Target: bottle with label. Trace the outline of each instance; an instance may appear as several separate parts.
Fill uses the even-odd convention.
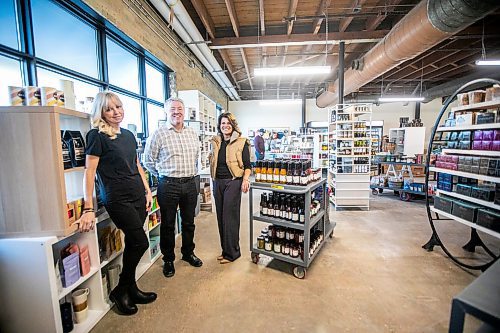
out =
[[[299,217],[299,223],[304,224],[305,222],[305,204],[303,200],[300,200],[299,203],[298,211]]]
[[[276,161],[274,164],[273,173],[273,183],[274,183],[278,184],[280,181],[280,173],[281,163],[280,161]]]
[[[280,169],[280,173],[279,182],[281,184],[286,184],[287,182],[287,168],[288,162],[286,161],[282,161]]]
[[[284,195],[280,195],[280,217],[281,219],[285,219],[286,217],[286,210],[285,201],[285,197]]]
[[[261,174],[261,161],[257,161],[256,163],[255,170],[255,180],[256,182],[260,182]]]
[[[299,221],[299,216],[298,211],[297,202],[295,198],[293,198],[291,202],[291,206],[292,206],[291,210],[292,214],[292,222],[296,223],[297,222]]]
[[[279,196],[279,195],[280,194],[275,193],[273,196],[274,206],[274,216],[275,218],[279,218],[280,216]]]
[[[261,161],[260,178],[259,182],[266,182],[267,172],[267,161]]]
[[[268,209],[267,212],[267,216],[273,217],[274,215],[273,195],[274,194],[270,193],[267,201],[267,205]]]
[[[294,162],[293,177],[293,185],[300,185],[300,166],[299,162]]]
[[[287,197],[286,200],[285,207],[286,210],[285,215],[285,219],[290,221],[292,217],[291,208],[291,201],[290,197]]]
[[[270,161],[268,162],[267,171],[267,182],[272,184],[273,180],[274,162]]]
[[[307,175],[306,170],[307,167],[305,162],[301,162],[301,181],[300,179],[301,185],[306,186],[308,183],[308,179]]]
[[[262,193],[261,196],[260,208],[260,212],[262,216],[267,216],[268,206],[267,199],[267,195],[266,193]]]
[[[293,170],[294,164],[292,160],[291,159],[288,163],[287,167],[286,182],[287,185],[293,185]]]

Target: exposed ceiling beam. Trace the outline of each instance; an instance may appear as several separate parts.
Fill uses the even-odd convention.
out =
[[[354,18],[355,17],[350,15],[341,19],[339,25],[339,32],[344,32],[350,24]],[[352,0],[351,4],[349,7],[349,11],[351,12],[355,12],[355,10],[359,10],[361,7],[366,1],[367,0]]]
[[[203,0],[191,0],[191,2],[194,8],[201,20],[211,39],[215,39],[215,26],[213,22],[212,17],[209,15]]]
[[[261,36],[264,36],[265,34],[265,17],[264,4],[264,0],[259,0],[259,12],[260,28],[260,32]]]
[[[385,6],[383,11],[380,11],[378,15],[372,17],[368,17],[366,21],[366,30],[374,30],[387,16],[390,12],[392,12],[401,1],[402,0],[382,0],[384,1],[379,1],[378,5],[383,6]]]
[[[215,38],[215,26],[211,17],[208,12],[203,0],[191,0],[192,5],[200,18],[207,32],[212,39]],[[234,69],[228,54],[227,55],[227,50],[219,50],[219,52],[226,66],[226,67],[234,81],[238,89],[241,89],[235,77]]]
[[[289,0],[288,17],[292,17],[295,16],[298,0]],[[293,27],[294,20],[289,20],[288,22],[287,31],[287,35],[290,35],[292,31]]]
[[[239,27],[239,23],[233,0],[225,0],[226,7],[227,9],[233,30],[237,38],[240,36]],[[240,52],[242,57],[250,87],[253,89],[253,84],[250,76],[250,72],[245,52],[243,48],[240,48]]]
[[[325,14],[326,8],[330,7],[331,0],[322,0],[320,3],[316,12],[316,16],[326,15]],[[312,25],[313,33],[313,34],[317,34],[318,33],[324,18],[315,18]]]
[[[214,49],[237,48],[274,47],[278,46],[305,45],[309,44],[314,45],[337,44],[343,40],[346,44],[357,43],[372,43],[377,42],[387,34],[389,30],[377,30],[375,31],[347,32],[334,32],[328,34],[328,40],[326,40],[326,35],[322,33],[320,34],[305,34],[279,35],[270,35],[258,37],[256,36],[236,37],[214,38],[209,48]]]

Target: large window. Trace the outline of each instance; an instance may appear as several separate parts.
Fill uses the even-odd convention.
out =
[[[0,38],[0,44],[2,44],[15,49],[18,49],[18,37],[16,8],[15,4],[15,0],[0,0],[0,25],[1,29]]]
[[[112,84],[133,92],[139,93],[139,80],[138,57],[126,50],[108,37],[106,40],[107,44],[107,57],[109,81]]]
[[[9,105],[9,99],[8,86],[14,86],[21,87],[23,86],[23,82],[21,74],[20,61],[2,56],[0,56],[0,105]]]
[[[120,126],[131,130],[137,132],[143,132],[142,127],[141,111],[140,100],[115,92],[119,97],[123,104],[124,118]]]
[[[158,127],[158,122],[161,120],[165,120],[166,118],[164,108],[154,104],[148,103],[147,107],[148,123],[148,130],[151,135]]]
[[[0,0],[0,105],[9,105],[8,86],[34,85],[62,89],[61,80],[68,80],[73,82],[75,97],[75,110],[90,112],[91,101],[100,90],[109,89],[119,94],[124,106],[125,116],[122,126],[126,128],[130,125],[136,128],[136,132],[145,133],[150,127],[153,131],[163,116],[163,101],[168,97],[167,86],[168,68],[133,40],[104,19],[83,1],[53,0]],[[19,26],[24,22],[27,26]]]
[[[147,63],[146,64],[146,87],[147,97],[164,103],[165,98],[164,94],[165,90],[164,81],[164,73],[163,73]]]
[[[97,44],[96,29],[92,27],[52,2],[45,0],[31,0],[33,20],[33,27],[35,46],[35,52],[36,56],[56,64],[98,79]]]

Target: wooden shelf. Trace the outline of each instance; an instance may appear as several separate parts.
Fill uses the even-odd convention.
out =
[[[462,200],[467,201],[498,210],[500,210],[500,205],[495,204],[494,202],[490,202],[467,196],[454,192],[450,192],[442,190],[437,190],[436,192],[438,195],[441,194],[457,198]]]
[[[496,129],[500,128],[500,123],[487,123],[489,124],[470,125],[466,126],[446,127],[439,127],[435,130],[439,132],[450,131],[473,130],[490,129]]]
[[[472,150],[452,149],[443,149],[442,152],[446,154],[451,154],[470,155],[477,156],[477,155],[481,156],[494,157],[500,157],[500,151],[496,151],[476,150]]]
[[[64,173],[79,172],[81,172],[85,170],[85,167],[81,166],[83,167],[77,167],[66,169],[65,168]]]
[[[500,183],[500,178],[498,177],[494,177],[490,176],[471,173],[465,172],[446,169],[433,167],[430,167],[430,171],[445,173],[458,176],[474,179],[498,183]]]
[[[474,228],[479,231],[481,231],[494,237],[500,239],[500,233],[494,231],[485,227],[476,224],[453,215],[437,209],[432,206],[429,208],[434,212],[438,214],[468,226],[472,228]],[[440,221],[438,220],[433,220],[436,221]]]
[[[495,108],[499,108],[500,106],[500,100],[495,100],[493,101],[489,101],[468,105],[453,107],[451,109],[452,112],[460,111],[475,110],[486,109]]]

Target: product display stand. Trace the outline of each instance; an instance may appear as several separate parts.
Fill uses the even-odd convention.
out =
[[[250,229],[250,249],[253,263],[258,263],[259,259],[259,255],[266,255],[276,259],[290,263],[294,265],[292,271],[294,276],[300,279],[305,277],[307,268],[315,258],[317,254],[322,247],[327,236],[332,237],[335,223],[330,221],[325,208],[327,208],[326,179],[322,179],[305,186],[286,185],[256,182],[251,183],[249,195]],[[261,216],[259,212],[255,212],[253,200],[254,191],[271,191],[280,193],[304,195],[305,208],[305,219],[304,223],[295,223],[282,219],[265,216]],[[304,235],[303,250],[303,257],[294,258],[290,256],[258,248],[254,234],[254,221],[258,221],[277,226],[289,228],[296,230],[303,231]],[[311,201],[310,193],[322,186],[323,193],[321,203],[321,208],[313,218],[309,218]],[[311,237],[311,228],[318,225],[322,235],[322,240],[312,255],[310,255]]]
[[[0,210],[0,265],[2,269],[0,276],[0,293],[5,306],[0,313],[0,332],[63,332],[60,303],[71,302],[71,293],[77,289],[88,288],[88,316],[82,323],[75,323],[72,332],[89,332],[111,307],[107,296],[112,283],[110,270],[116,271],[112,280],[116,282],[122,262],[124,241],[123,233],[118,231],[106,212],[99,215],[94,230],[82,233],[78,232],[74,222],[78,217],[74,202],[83,198],[83,183],[84,167],[75,167],[64,169],[61,132],[65,130],[79,131],[84,138],[90,127],[89,114],[58,107],[0,107],[0,141],[4,145],[0,151],[2,184],[0,193],[3,206]],[[150,245],[137,267],[137,279],[161,256],[159,249],[159,229],[158,208],[156,204],[146,219],[144,226]],[[89,271],[76,271],[76,265],[71,266],[75,274],[65,288],[62,282],[63,273],[59,268],[63,267],[60,252],[70,244],[78,245],[80,251],[88,246]],[[108,230],[113,232],[113,236],[109,236]]]
[[[330,144],[329,157],[330,162],[329,171],[329,187],[331,191],[330,197],[330,201],[335,205],[335,209],[349,207],[356,207],[369,209],[370,191],[371,155],[372,148],[371,141],[371,127],[370,129],[372,108],[372,104],[340,104],[329,110],[329,140]]]
[[[431,197],[426,192],[426,203],[427,213],[432,232],[430,240],[421,247],[431,252],[435,246],[440,246],[445,253],[457,264],[468,269],[485,270],[500,257],[494,253],[482,242],[478,230],[500,240],[500,232],[488,227],[476,223],[470,219],[466,219],[434,207],[431,203]],[[500,177],[485,174],[441,168],[429,165],[431,158],[431,152],[437,132],[464,131],[495,129],[500,129],[500,123],[491,123],[451,127],[439,127],[442,118],[449,105],[461,91],[467,91],[469,87],[479,83],[500,84],[500,82],[492,79],[478,79],[465,84],[446,100],[436,120],[430,139],[426,163],[425,189],[428,188],[430,172],[436,172],[440,174],[451,176],[457,176],[499,184]],[[470,240],[462,248],[469,252],[474,252],[477,246],[482,247],[490,258],[486,263],[476,264],[468,264],[450,252],[440,239],[435,224],[443,220],[452,220],[470,227]],[[451,191],[438,190],[435,197],[438,201],[443,200],[454,203],[459,202],[461,206],[468,205],[473,210],[487,210],[500,211],[500,205],[493,202],[479,199]],[[492,157],[500,158],[500,151],[465,149],[443,149],[442,155],[457,159],[461,156],[482,157],[486,160]],[[461,111],[469,111],[500,108],[500,101],[491,101],[482,103],[456,107],[451,109],[452,112]]]

